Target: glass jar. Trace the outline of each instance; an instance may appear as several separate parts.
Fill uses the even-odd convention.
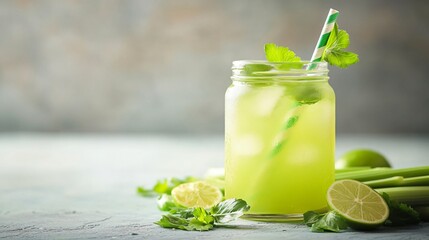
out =
[[[242,198],[252,207],[245,217],[257,220],[295,220],[302,219],[302,214],[307,211],[327,208],[326,193],[328,188],[334,180],[335,136],[335,94],[328,82],[328,71],[326,63],[295,62],[233,61],[232,85],[226,90],[225,108],[225,198]]]

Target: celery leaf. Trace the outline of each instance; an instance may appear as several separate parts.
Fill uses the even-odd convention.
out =
[[[297,62],[301,61],[301,58],[297,56],[296,55],[293,51],[286,47],[278,46],[276,44],[272,43],[267,43],[264,48],[265,48],[266,59],[271,62]]]
[[[330,64],[342,68],[346,68],[351,65],[357,63],[359,60],[358,54],[346,51],[344,50],[350,45],[350,38],[348,33],[344,30],[337,29],[339,25],[335,24],[333,30],[332,30],[325,48],[324,52],[322,56],[322,60],[324,60]]]

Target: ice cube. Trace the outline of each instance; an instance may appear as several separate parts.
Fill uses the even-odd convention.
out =
[[[283,87],[275,86],[265,88],[261,89],[260,88],[254,99],[254,110],[256,114],[262,116],[266,116],[272,114],[272,113],[279,102],[285,91]]]
[[[254,135],[244,135],[246,136],[237,137],[233,142],[233,150],[234,154],[241,156],[253,156],[261,152],[263,147],[263,143],[262,143],[261,139]]]

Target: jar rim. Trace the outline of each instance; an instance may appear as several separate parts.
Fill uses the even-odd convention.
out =
[[[314,62],[308,61],[286,62],[272,62],[265,60],[239,60],[233,61],[232,72],[232,80],[241,81],[265,81],[269,80],[273,81],[325,81],[329,79],[328,74],[329,71],[327,62]]]
[[[232,62],[233,66],[243,66],[247,64],[261,64],[272,65],[291,64],[295,64],[299,63],[304,65],[308,65],[311,64],[316,66],[326,68],[328,67],[328,63],[326,62],[313,62],[309,60],[295,61],[283,61],[273,62],[266,60],[236,60]]]

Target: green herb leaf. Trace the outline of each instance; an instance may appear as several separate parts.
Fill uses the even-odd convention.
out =
[[[194,209],[192,208],[187,208],[179,206],[170,209],[169,213],[182,218],[190,218],[194,217],[194,215],[193,213]]]
[[[311,231],[314,232],[339,232],[342,230],[346,229],[348,227],[344,219],[334,211],[331,211],[327,213],[323,214],[319,214],[315,212],[309,211],[311,212],[306,212],[304,215],[304,222],[305,222],[307,226],[311,226]]]
[[[243,69],[244,71],[247,75],[251,75],[257,72],[261,72],[268,71],[272,69],[272,66],[264,64],[246,64]]]
[[[290,88],[291,94],[292,95],[294,96],[295,100],[301,104],[312,104],[316,103],[321,100],[323,96],[322,94],[322,90],[316,87],[316,85],[309,85],[305,84],[307,85],[292,87],[294,88]]]
[[[171,214],[163,215],[161,219],[155,223],[165,228],[173,228],[191,231],[192,230],[204,231],[209,230],[216,226],[216,224],[222,224],[236,219],[242,215],[246,211],[250,208],[244,200],[238,199],[229,199],[220,203],[213,207],[209,210],[202,208],[172,208],[169,213]]]
[[[161,227],[168,228],[174,228],[178,229],[187,230],[186,226],[190,225],[189,224],[189,221],[186,219],[182,218],[172,215],[168,214],[170,215],[163,215],[161,219],[154,223],[160,225]]]
[[[162,211],[169,211],[173,209],[175,209],[179,207],[173,200],[171,196],[171,195],[166,194],[162,194],[158,199],[157,204],[158,204],[158,208]]]
[[[406,204],[393,200],[391,200],[388,194],[384,192],[383,191],[382,196],[389,208],[389,215],[388,219],[385,223],[386,226],[396,226],[411,225],[418,224],[420,221],[419,213],[416,211],[411,207]]]
[[[158,195],[151,189],[147,189],[143,187],[138,187],[137,189],[137,193],[142,196],[145,197],[152,197]]]
[[[159,194],[167,193],[170,194],[171,192],[171,190],[169,188],[169,183],[168,179],[161,179],[163,180],[158,180],[156,184],[154,185],[153,190],[155,192]]]
[[[337,24],[335,24],[333,29],[330,35],[324,52],[322,56],[322,60],[324,60],[330,64],[341,68],[345,68],[349,66],[358,62],[359,58],[357,54],[351,52],[343,51],[349,46],[350,42],[349,34],[344,30],[339,30]]]
[[[341,68],[346,68],[351,65],[357,63],[359,60],[358,55],[354,53],[335,49],[330,51],[330,53],[326,55],[326,59],[325,59],[329,64],[334,65]]]
[[[189,225],[186,227],[188,228],[187,230],[207,231],[213,229],[214,225],[212,224],[200,222],[200,221],[196,219],[192,219],[189,221]]]
[[[244,214],[244,212],[249,211],[250,207],[247,203],[247,202],[241,199],[237,199],[233,198],[235,199],[229,199],[221,202],[211,208],[211,213],[217,223],[224,223],[229,222],[235,220]]]
[[[309,211],[305,213],[304,214],[304,222],[307,226],[311,227],[314,223],[318,222],[324,215],[325,214],[320,214],[313,211]]]
[[[296,55],[293,51],[286,47],[278,46],[276,44],[272,43],[267,43],[264,48],[265,48],[266,59],[271,62],[297,62],[301,61],[300,57],[296,56]]]
[[[203,208],[195,208],[193,212],[193,216],[200,222],[206,224],[213,224],[214,222],[214,217],[208,212]]]
[[[171,194],[171,190],[175,187],[183,183],[193,182],[198,180],[198,178],[190,176],[183,179],[177,178],[167,178],[159,180],[156,183],[152,188],[153,189],[149,189],[142,187],[138,187],[137,189],[137,193],[142,196],[145,197],[149,197],[160,196],[163,194]]]
[[[189,220],[187,219],[168,214],[169,215],[163,215],[161,219],[155,223],[162,227],[167,228],[172,228],[190,231],[194,230],[201,231],[205,231],[209,230],[213,228],[213,224],[208,224],[201,222],[194,218]]]

